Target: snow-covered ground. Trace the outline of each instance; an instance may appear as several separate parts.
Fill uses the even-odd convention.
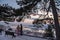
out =
[[[38,38],[34,37],[24,36],[25,35],[21,36],[17,36],[14,38],[13,38],[10,36],[5,36],[3,32],[1,36],[0,34],[0,40],[48,40],[46,39]],[[10,24],[6,24],[4,21],[0,21],[0,25],[3,25],[9,27],[9,26],[14,29],[14,28],[18,27],[16,26],[21,24],[25,27],[31,27],[29,28],[33,27],[33,24],[30,24],[22,22],[7,22]]]
[[[24,36],[25,35],[21,36],[17,36],[14,38],[12,38],[12,37],[8,35],[9,36],[5,36],[3,33],[1,36],[0,34],[0,40],[46,40],[48,39],[38,38],[34,37]]]
[[[32,19],[27,19],[27,17],[24,21],[24,23],[27,23],[32,24],[34,20]]]
[[[7,25],[4,21],[0,21],[0,25],[3,25],[7,27],[8,29],[9,27],[9,26],[14,29],[16,29],[17,26],[21,24],[24,26],[22,27],[26,27],[30,29],[35,27],[32,26],[34,25],[30,23],[29,25],[29,23],[19,22],[6,22],[8,23]],[[17,37],[12,39],[9,35],[8,37],[6,36],[5,38],[4,34],[2,35],[0,35],[0,40],[48,40],[46,39],[38,38],[25,36],[17,36]],[[38,32],[41,32],[41,28],[39,29],[40,31]],[[33,33],[32,32],[32,34],[33,34]],[[41,36],[41,35],[40,34],[40,36]]]
[[[11,28],[15,28],[19,25],[22,24],[22,26],[27,27],[33,27],[33,24],[29,23],[21,22],[6,22],[8,23],[7,25],[4,21],[0,21],[0,25],[2,25],[8,28],[11,27]]]
[[[3,32],[1,36],[0,34],[0,40],[47,40],[45,39],[39,38],[26,36],[18,36],[14,38],[13,38],[10,36],[5,36]],[[14,28],[18,27],[16,26],[21,24],[25,27],[32,28],[33,26],[33,24],[30,24],[22,22],[7,22],[10,24],[6,24],[4,21],[0,21],[0,25],[3,25],[8,27],[9,29],[9,26],[14,29]]]
[[[25,30],[32,29],[30,30],[35,29],[37,28],[33,27],[34,25],[30,23],[26,22],[28,23],[22,22],[7,22],[10,24],[6,24],[4,21],[0,21],[0,25],[3,25],[8,27],[6,29],[10,27],[14,30],[15,30],[18,25],[22,24],[22,26],[23,26]],[[44,31],[42,29],[44,28],[38,28],[40,31],[39,32],[43,31],[42,32]],[[27,28],[29,29],[25,29],[25,27]]]

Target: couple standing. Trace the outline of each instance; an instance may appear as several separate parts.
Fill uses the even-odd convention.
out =
[[[21,27],[18,25],[16,29],[16,34],[19,36],[21,32]]]

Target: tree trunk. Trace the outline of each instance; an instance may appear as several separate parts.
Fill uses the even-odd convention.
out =
[[[58,15],[56,9],[55,3],[54,0],[50,0],[50,3],[52,10],[54,18],[55,25],[56,29],[56,40],[60,40],[60,29],[58,19]]]

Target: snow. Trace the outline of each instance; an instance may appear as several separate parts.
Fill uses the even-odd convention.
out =
[[[5,36],[4,32],[3,31],[1,36],[0,34],[0,40],[48,40],[46,39],[38,38],[34,37],[24,36],[25,35],[21,36],[18,36],[14,38],[13,38],[10,36]],[[29,23],[19,22],[7,22],[10,24],[6,24],[4,21],[0,21],[0,25],[3,25],[8,27],[9,26],[14,29],[18,26],[17,25],[23,24],[22,25],[24,26],[22,27],[34,28],[33,26],[34,25],[30,23],[29,25]]]
[[[26,23],[32,24],[34,20],[32,19],[27,19],[27,18],[23,21]]]
[[[6,25],[8,24],[4,23],[4,21],[0,21],[0,25],[8,26]]]
[[[16,26],[22,24],[24,26],[29,26],[29,27],[34,25],[30,23],[18,22],[7,22],[10,24],[6,24],[4,21],[0,21],[0,25],[9,26]]]
[[[32,30],[33,29],[34,31],[35,27],[32,26],[34,25],[30,23],[29,25],[29,23],[19,22],[10,22],[9,21],[9,25],[5,24],[4,22],[3,24],[4,26],[7,25],[8,29],[10,24],[10,27],[14,30],[16,30],[16,27],[21,24],[22,24],[23,27],[25,28],[25,27]],[[45,28],[46,27],[41,27],[43,28],[39,28],[39,32],[44,32]],[[2,22],[1,21],[1,23],[2,23]],[[42,29],[43,29],[43,30],[42,31]]]
[[[14,38],[12,38],[12,36],[7,35],[9,36],[4,35],[4,32],[1,36],[0,34],[0,40],[46,40],[48,39],[38,38],[34,37],[24,36],[25,35],[21,36],[17,36]]]

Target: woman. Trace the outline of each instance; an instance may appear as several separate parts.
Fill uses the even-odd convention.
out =
[[[20,34],[20,29],[19,24],[16,29],[17,36],[18,35]]]

